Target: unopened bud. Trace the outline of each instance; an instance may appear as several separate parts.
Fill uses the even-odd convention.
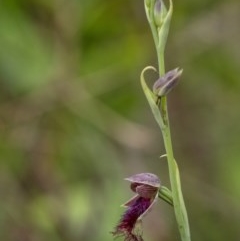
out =
[[[153,88],[153,93],[160,97],[167,95],[178,83],[179,81],[179,77],[180,77],[182,73],[182,69],[179,70],[178,68],[175,69],[170,71],[165,74],[165,75],[161,77],[154,83]]]
[[[162,0],[158,0],[155,2],[154,11],[154,20],[157,27],[161,27],[162,24],[166,15],[167,15],[167,10],[165,6],[163,1]]]

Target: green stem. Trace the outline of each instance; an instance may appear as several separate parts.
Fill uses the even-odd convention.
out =
[[[174,158],[171,137],[170,126],[169,122],[167,104],[167,100],[166,96],[162,96],[160,104],[159,111],[162,115],[154,115],[158,123],[162,123],[158,118],[162,118],[164,125],[159,125],[161,129],[163,137],[165,149],[166,149],[169,171],[170,181],[172,192],[173,205],[178,226],[182,241],[191,241],[190,234],[188,218],[186,209],[182,193],[178,165]],[[163,76],[165,74],[164,53],[165,46],[170,22],[172,13],[172,1],[170,0],[169,10],[167,14],[163,23],[164,26],[159,29],[155,26],[153,13],[156,0],[151,0],[148,8],[146,8],[147,17],[151,28],[157,52],[159,76]]]
[[[164,142],[165,147],[167,155],[168,162],[169,168],[169,173],[172,192],[173,201],[175,214],[177,221],[182,240],[183,241],[190,241],[190,232],[189,227],[188,218],[184,201],[182,193],[180,180],[179,171],[177,164],[176,160],[175,162],[172,146],[172,144],[170,130],[169,124],[168,117],[166,117],[168,126],[163,130],[162,131]],[[167,116],[167,112],[166,110],[166,114]]]
[[[161,129],[163,137],[165,149],[166,149],[167,157],[169,168],[169,173],[172,192],[174,207],[175,214],[177,221],[182,240],[183,241],[190,241],[190,235],[188,219],[186,210],[181,189],[181,185],[179,175],[178,167],[174,157],[171,138],[170,125],[168,115],[167,103],[167,99],[165,95],[161,101],[161,111],[162,117],[164,121],[165,126],[166,127]],[[158,58],[159,70],[161,70],[161,74],[164,75],[165,71],[165,69],[163,69],[164,63],[164,52],[162,51],[158,53]]]

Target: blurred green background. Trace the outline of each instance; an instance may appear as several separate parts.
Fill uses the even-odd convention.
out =
[[[141,70],[147,65],[157,65],[156,55],[150,30],[145,15],[143,1],[135,0],[112,1],[108,0],[0,0],[0,224],[0,241],[113,241],[110,233],[124,210],[119,206],[133,195],[123,178],[139,172],[152,172],[158,175],[164,185],[169,186],[167,161],[159,158],[164,152],[161,134],[153,118],[140,86],[139,77]],[[175,155],[180,167],[184,195],[188,211],[193,241],[240,241],[239,223],[240,219],[240,96],[239,65],[240,61],[239,0],[220,1],[216,0],[174,1],[174,13],[166,53],[166,70],[178,67],[185,69],[180,83],[169,96],[169,107]],[[172,208],[160,200],[144,221],[144,236],[146,241],[175,241],[180,240]]]

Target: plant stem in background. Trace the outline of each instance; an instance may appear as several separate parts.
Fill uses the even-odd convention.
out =
[[[162,132],[169,170],[169,174],[172,193],[171,196],[178,226],[182,241],[191,241],[187,212],[186,210],[182,193],[179,171],[177,163],[174,157],[172,145],[169,121],[167,105],[167,94],[175,85],[182,72],[177,69],[169,72],[165,75],[164,52],[166,43],[171,19],[173,10],[173,5],[171,0],[170,1],[168,11],[166,8],[162,0],[145,0],[145,8],[147,17],[152,33],[157,53],[158,62],[159,80],[156,81],[156,89],[152,92],[147,85],[144,78],[144,71],[156,68],[149,66],[144,69],[141,74],[141,83],[145,94],[154,116]],[[161,198],[160,193],[159,196]],[[169,201],[170,205],[171,201]]]

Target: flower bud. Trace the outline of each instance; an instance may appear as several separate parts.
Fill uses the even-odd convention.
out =
[[[166,15],[167,15],[167,11],[163,1],[161,0],[156,0],[154,8],[154,20],[157,27],[161,27],[162,24]]]
[[[179,70],[178,68],[175,69],[168,72],[163,76],[161,77],[154,83],[153,88],[153,93],[159,97],[161,97],[166,95],[177,85],[179,81],[179,77],[180,77],[182,73],[182,69]]]

